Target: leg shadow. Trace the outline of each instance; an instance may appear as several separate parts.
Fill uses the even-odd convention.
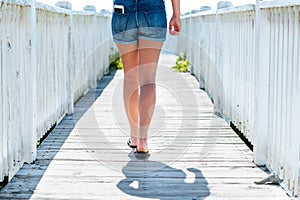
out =
[[[163,200],[186,199],[200,200],[205,198],[205,197],[209,196],[210,192],[207,185],[208,184],[205,178],[199,169],[191,168],[186,169],[193,173],[195,177],[188,178],[185,172],[179,169],[174,168],[167,165],[161,162],[154,161],[148,160],[150,159],[140,160],[136,159],[132,152],[128,155],[131,159],[123,169],[122,171],[126,178],[120,181],[117,186],[121,191],[129,195],[137,197],[150,198]]]

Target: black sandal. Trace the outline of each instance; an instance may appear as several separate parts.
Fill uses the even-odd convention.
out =
[[[143,152],[145,151],[138,151],[137,147],[135,153],[136,154],[149,154],[149,151]]]
[[[131,148],[137,148],[137,146],[136,145],[132,145],[130,138],[127,143],[127,145]]]
[[[136,157],[136,158],[141,159],[146,159],[150,157],[150,155],[149,151],[145,152],[141,151],[138,151],[137,147],[136,150],[134,153]]]

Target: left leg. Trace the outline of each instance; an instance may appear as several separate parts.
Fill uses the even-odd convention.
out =
[[[139,64],[138,45],[136,44],[125,44],[127,45],[117,43],[118,48],[121,56],[124,67],[124,75],[123,94],[123,98],[126,112],[127,116],[130,126],[130,131],[131,129],[130,136],[132,145],[136,146],[138,138],[138,128],[139,124],[138,123],[139,114],[138,107],[138,99],[139,79],[138,68]]]
[[[139,42],[139,84],[140,88],[139,107],[139,115],[140,119],[139,124],[139,134],[138,147],[138,151],[142,151],[144,152],[148,151],[147,141],[148,135],[148,131],[149,127],[153,114],[155,106],[156,98],[156,87],[155,80],[157,65],[163,42],[156,42],[145,40],[140,39]]]

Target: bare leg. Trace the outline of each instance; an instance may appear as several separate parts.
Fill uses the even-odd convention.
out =
[[[123,95],[124,101],[127,117],[129,121],[131,132],[131,141],[132,145],[137,145],[138,141],[138,128],[139,114],[138,107],[139,99],[138,101],[139,79],[138,69],[139,63],[139,58],[138,45],[136,44],[122,45],[124,44],[117,44],[117,46],[121,55],[122,60],[124,68],[124,80]]]
[[[156,98],[156,87],[155,80],[157,65],[160,53],[163,43],[161,42],[156,42],[145,40],[139,40],[139,84],[140,88],[139,109],[139,117],[140,115],[139,130],[138,151],[146,152],[148,149],[147,142],[149,125],[150,125],[154,110],[155,106]]]

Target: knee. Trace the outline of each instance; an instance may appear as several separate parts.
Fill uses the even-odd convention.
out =
[[[145,81],[141,83],[140,82],[140,87],[144,89],[152,89],[156,87],[156,83],[153,81]]]
[[[154,82],[146,82],[140,85],[141,90],[147,91],[149,92],[153,91],[154,93],[156,89],[156,83]]]
[[[124,78],[124,89],[129,90],[137,90],[139,85],[139,83],[138,76],[132,75],[125,75]]]

